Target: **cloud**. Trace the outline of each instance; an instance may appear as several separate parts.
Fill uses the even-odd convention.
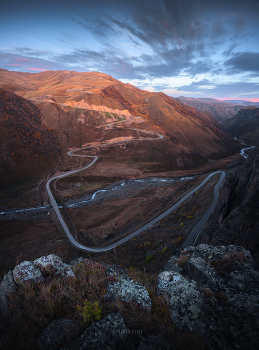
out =
[[[125,1],[110,3],[110,8],[100,6],[103,2],[97,1],[87,15],[82,15],[80,20],[73,18],[74,22],[95,36],[104,46],[109,47],[112,40],[123,38],[134,44],[136,49],[144,47],[150,52],[146,54],[138,52],[137,59],[128,61],[135,79],[136,75],[155,77],[167,77],[182,74],[188,74],[194,77],[199,74],[210,73],[221,73],[224,57],[231,55],[247,39],[246,35],[254,36],[246,30],[247,20],[252,12],[250,7],[240,1],[222,0],[213,3],[203,0],[192,1],[184,0],[163,0],[159,1],[147,0],[139,1],[133,0],[126,6]],[[221,57],[213,60],[211,58],[216,52],[219,57],[219,51],[222,51]],[[124,78],[124,70],[117,70],[122,74],[117,78]],[[253,6],[258,7],[255,0]],[[113,54],[117,61],[117,53]],[[98,8],[103,10],[97,11]]]
[[[138,87],[145,81],[148,87],[157,90],[184,91],[197,94],[218,94],[220,88],[227,93],[227,89],[237,93],[243,83],[217,84],[213,81],[215,76],[236,75],[235,82],[242,73],[254,82],[258,76],[259,66],[259,55],[257,51],[259,27],[259,23],[255,15],[259,13],[259,0],[219,0],[215,1],[201,0],[133,0],[129,1],[123,0],[76,0],[72,2],[68,0],[57,0],[52,8],[54,17],[56,10],[66,11],[66,18],[70,19],[71,28],[78,28],[78,38],[76,31],[69,33],[69,28],[62,27],[56,36],[58,42],[64,49],[55,50],[39,50],[41,42],[33,33],[33,48],[26,45],[7,50],[0,50],[0,66],[11,67],[16,65],[17,69],[29,71],[33,69],[50,70],[61,69],[83,71],[89,71],[96,70],[113,76],[118,79],[139,79]],[[200,80],[190,85],[184,85],[180,87],[168,86],[168,78],[187,77]],[[247,81],[244,90],[251,94],[258,90],[257,86]],[[155,78],[164,78],[165,84],[155,83]],[[51,1],[46,0],[44,4],[48,7]],[[85,40],[80,35],[85,31]]]
[[[258,97],[259,91],[259,83],[239,82],[232,83],[218,84],[211,82],[207,79],[206,79],[195,82],[193,82],[189,85],[185,85],[177,87],[177,90],[183,92],[188,92],[188,96],[191,93],[200,94],[200,96],[210,96],[221,97],[225,96],[232,97],[238,96],[244,98],[249,98],[249,96],[253,97],[254,95]]]
[[[247,72],[245,71],[251,72],[255,72],[259,73],[259,52],[239,52],[235,54],[234,53],[233,57],[226,61],[225,64],[229,69],[229,74],[233,74],[233,72]]]
[[[55,62],[52,60],[46,59],[46,54],[49,58],[51,56],[51,52],[41,51],[42,58],[40,55],[39,50],[34,50],[26,48],[17,48],[17,50],[6,50],[0,49],[0,67],[9,69],[9,66],[14,66],[19,67],[18,71],[42,70],[40,71],[47,70],[52,70],[60,69],[65,69],[65,66],[61,66],[59,62]],[[21,57],[21,52],[24,56],[28,57]]]
[[[27,67],[27,69],[35,71],[48,71],[48,69],[39,68]]]

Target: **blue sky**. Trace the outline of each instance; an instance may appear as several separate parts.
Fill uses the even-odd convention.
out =
[[[50,70],[98,71],[112,76],[124,82],[132,83],[140,88],[152,91],[162,91],[172,96],[211,97],[222,99],[240,99],[259,100],[259,0],[219,0],[215,1],[201,0],[190,1],[182,0],[143,0],[119,1],[115,0],[31,1],[10,0],[1,5],[0,22],[0,67],[5,69],[33,73]]]

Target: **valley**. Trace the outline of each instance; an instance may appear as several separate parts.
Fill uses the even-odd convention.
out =
[[[94,91],[89,92],[92,100],[75,95],[64,96],[60,103],[60,90],[54,92],[57,96],[51,99],[20,90],[19,94],[30,95],[30,99],[18,96],[17,92],[1,91],[3,106],[0,118],[2,129],[1,147],[2,151],[0,181],[0,248],[1,308],[5,299],[5,276],[13,276],[19,266],[35,265],[38,260],[52,259],[67,270],[74,266],[70,273],[82,274],[82,279],[90,282],[80,298],[70,301],[71,293],[78,292],[78,277],[66,280],[58,301],[55,286],[49,283],[63,283],[63,277],[48,278],[34,286],[26,285],[33,290],[30,300],[47,309],[43,324],[33,325],[43,318],[31,311],[31,302],[24,303],[27,293],[12,305],[6,336],[1,330],[1,320],[7,319],[0,313],[0,337],[9,347],[16,342],[11,334],[24,334],[23,349],[28,342],[36,349],[40,333],[52,321],[52,304],[55,309],[54,323],[68,313],[70,302],[73,322],[82,319],[78,305],[82,305],[93,285],[100,296],[100,309],[108,318],[115,310],[149,334],[154,332],[158,323],[164,338],[179,342],[179,349],[185,349],[181,339],[189,339],[199,348],[212,340],[204,334],[198,339],[191,327],[186,334],[175,328],[169,309],[162,295],[157,295],[157,282],[162,275],[172,274],[164,268],[181,271],[182,277],[173,272],[174,277],[184,279],[189,268],[191,277],[196,276],[201,286],[195,293],[203,293],[202,308],[208,301],[207,293],[215,293],[216,313],[226,295],[204,287],[204,280],[200,275],[205,260],[195,254],[209,254],[208,250],[228,249],[230,253],[219,264],[217,251],[212,265],[221,277],[226,273],[226,280],[238,263],[245,270],[244,259],[255,262],[252,272],[256,276],[259,265],[258,230],[258,149],[242,139],[248,127],[238,126],[244,114],[246,126],[252,113],[253,120],[257,118],[255,107],[240,110],[234,120],[240,131],[239,137],[227,134],[219,123],[207,112],[201,112],[162,93],[149,93],[123,83],[95,74]],[[120,274],[131,287],[126,287],[128,293],[139,301],[138,287],[143,289],[152,306],[148,313],[139,310],[141,306],[131,301],[121,308],[120,293],[125,294],[125,287],[117,291],[115,301],[104,299],[106,291],[119,285]],[[29,327],[16,327],[13,315],[21,322],[20,309],[16,310],[17,303],[28,312]],[[99,268],[107,283],[99,288]],[[153,323],[139,321],[139,315],[151,317]],[[65,91],[74,94],[82,93],[78,86]],[[212,268],[209,255],[205,275]],[[194,250],[194,258],[190,259],[185,253]],[[96,304],[96,292],[89,298]],[[115,277],[106,273],[115,268]],[[24,276],[31,275],[25,266]],[[44,296],[53,303],[41,301]],[[14,292],[13,297],[19,299],[18,293]],[[168,315],[165,321],[163,309]]]
[[[166,253],[161,254],[160,249],[172,253],[181,246],[188,235],[209,208],[213,199],[213,189],[219,179],[218,173],[200,190],[194,190],[210,173],[221,170],[227,173],[241,166],[244,160],[240,153],[242,145],[225,133],[217,122],[206,112],[200,112],[162,93],[151,93],[99,73],[54,72],[31,74],[15,73],[1,70],[2,77],[1,86],[9,91],[5,96],[13,98],[18,93],[23,104],[28,102],[34,106],[44,127],[50,129],[59,144],[59,156],[52,168],[46,168],[41,177],[26,180],[17,186],[16,181],[1,193],[0,208],[0,223],[2,232],[10,232],[9,236],[4,235],[1,244],[1,273],[15,265],[17,259],[30,259],[39,252],[58,252],[64,261],[81,256],[88,256],[92,249],[91,256],[101,260],[116,261],[126,267],[134,266],[134,255],[138,265],[155,271],[162,266]],[[33,232],[42,231],[39,227],[46,227],[46,235],[38,243]],[[185,202],[177,204],[189,191],[195,191]],[[154,256],[151,263],[145,262],[148,254]],[[171,214],[160,216],[175,205]],[[32,242],[33,250],[23,248]],[[127,246],[126,259],[123,252]],[[45,83],[48,88],[44,90]]]

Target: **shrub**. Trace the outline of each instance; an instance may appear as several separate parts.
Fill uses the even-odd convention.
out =
[[[181,222],[180,227],[183,227],[184,224],[182,223]]]
[[[197,191],[196,190],[195,195],[198,195],[199,193],[199,191]]]
[[[148,256],[147,254],[146,261],[147,262],[151,262],[149,261],[153,260],[154,256],[153,258],[153,255],[149,254]]]
[[[175,246],[179,246],[183,240],[185,238],[182,236],[180,237],[179,237],[175,240],[174,241]]]
[[[160,254],[164,255],[167,251],[168,249],[169,248],[165,247],[162,249],[162,253]]]
[[[81,315],[83,318],[85,323],[91,322],[98,321],[101,319],[102,314],[101,309],[99,306],[99,302],[97,301],[96,301],[93,303],[90,302],[86,300],[83,307],[79,306],[78,304],[77,309],[81,314]]]
[[[188,220],[192,219],[192,216],[190,214],[188,217]]]

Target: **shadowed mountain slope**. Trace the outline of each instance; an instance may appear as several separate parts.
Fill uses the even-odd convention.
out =
[[[0,146],[1,150],[0,155],[0,187],[21,181],[40,176],[43,169],[52,167],[58,157],[59,151],[59,147],[54,135],[55,132],[42,124],[38,109],[29,101],[12,93],[0,90]]]
[[[216,99],[210,98],[193,98],[181,96],[182,97],[177,98],[180,102],[188,105],[197,109],[202,112],[207,112],[211,114],[218,122],[223,122],[223,121],[228,119],[235,115],[239,110],[245,107],[245,102],[243,105],[234,101],[221,101]]]
[[[234,136],[250,144],[254,145],[259,146],[259,108],[250,106],[252,107],[241,109],[235,116],[221,124],[228,133],[234,137]]]

